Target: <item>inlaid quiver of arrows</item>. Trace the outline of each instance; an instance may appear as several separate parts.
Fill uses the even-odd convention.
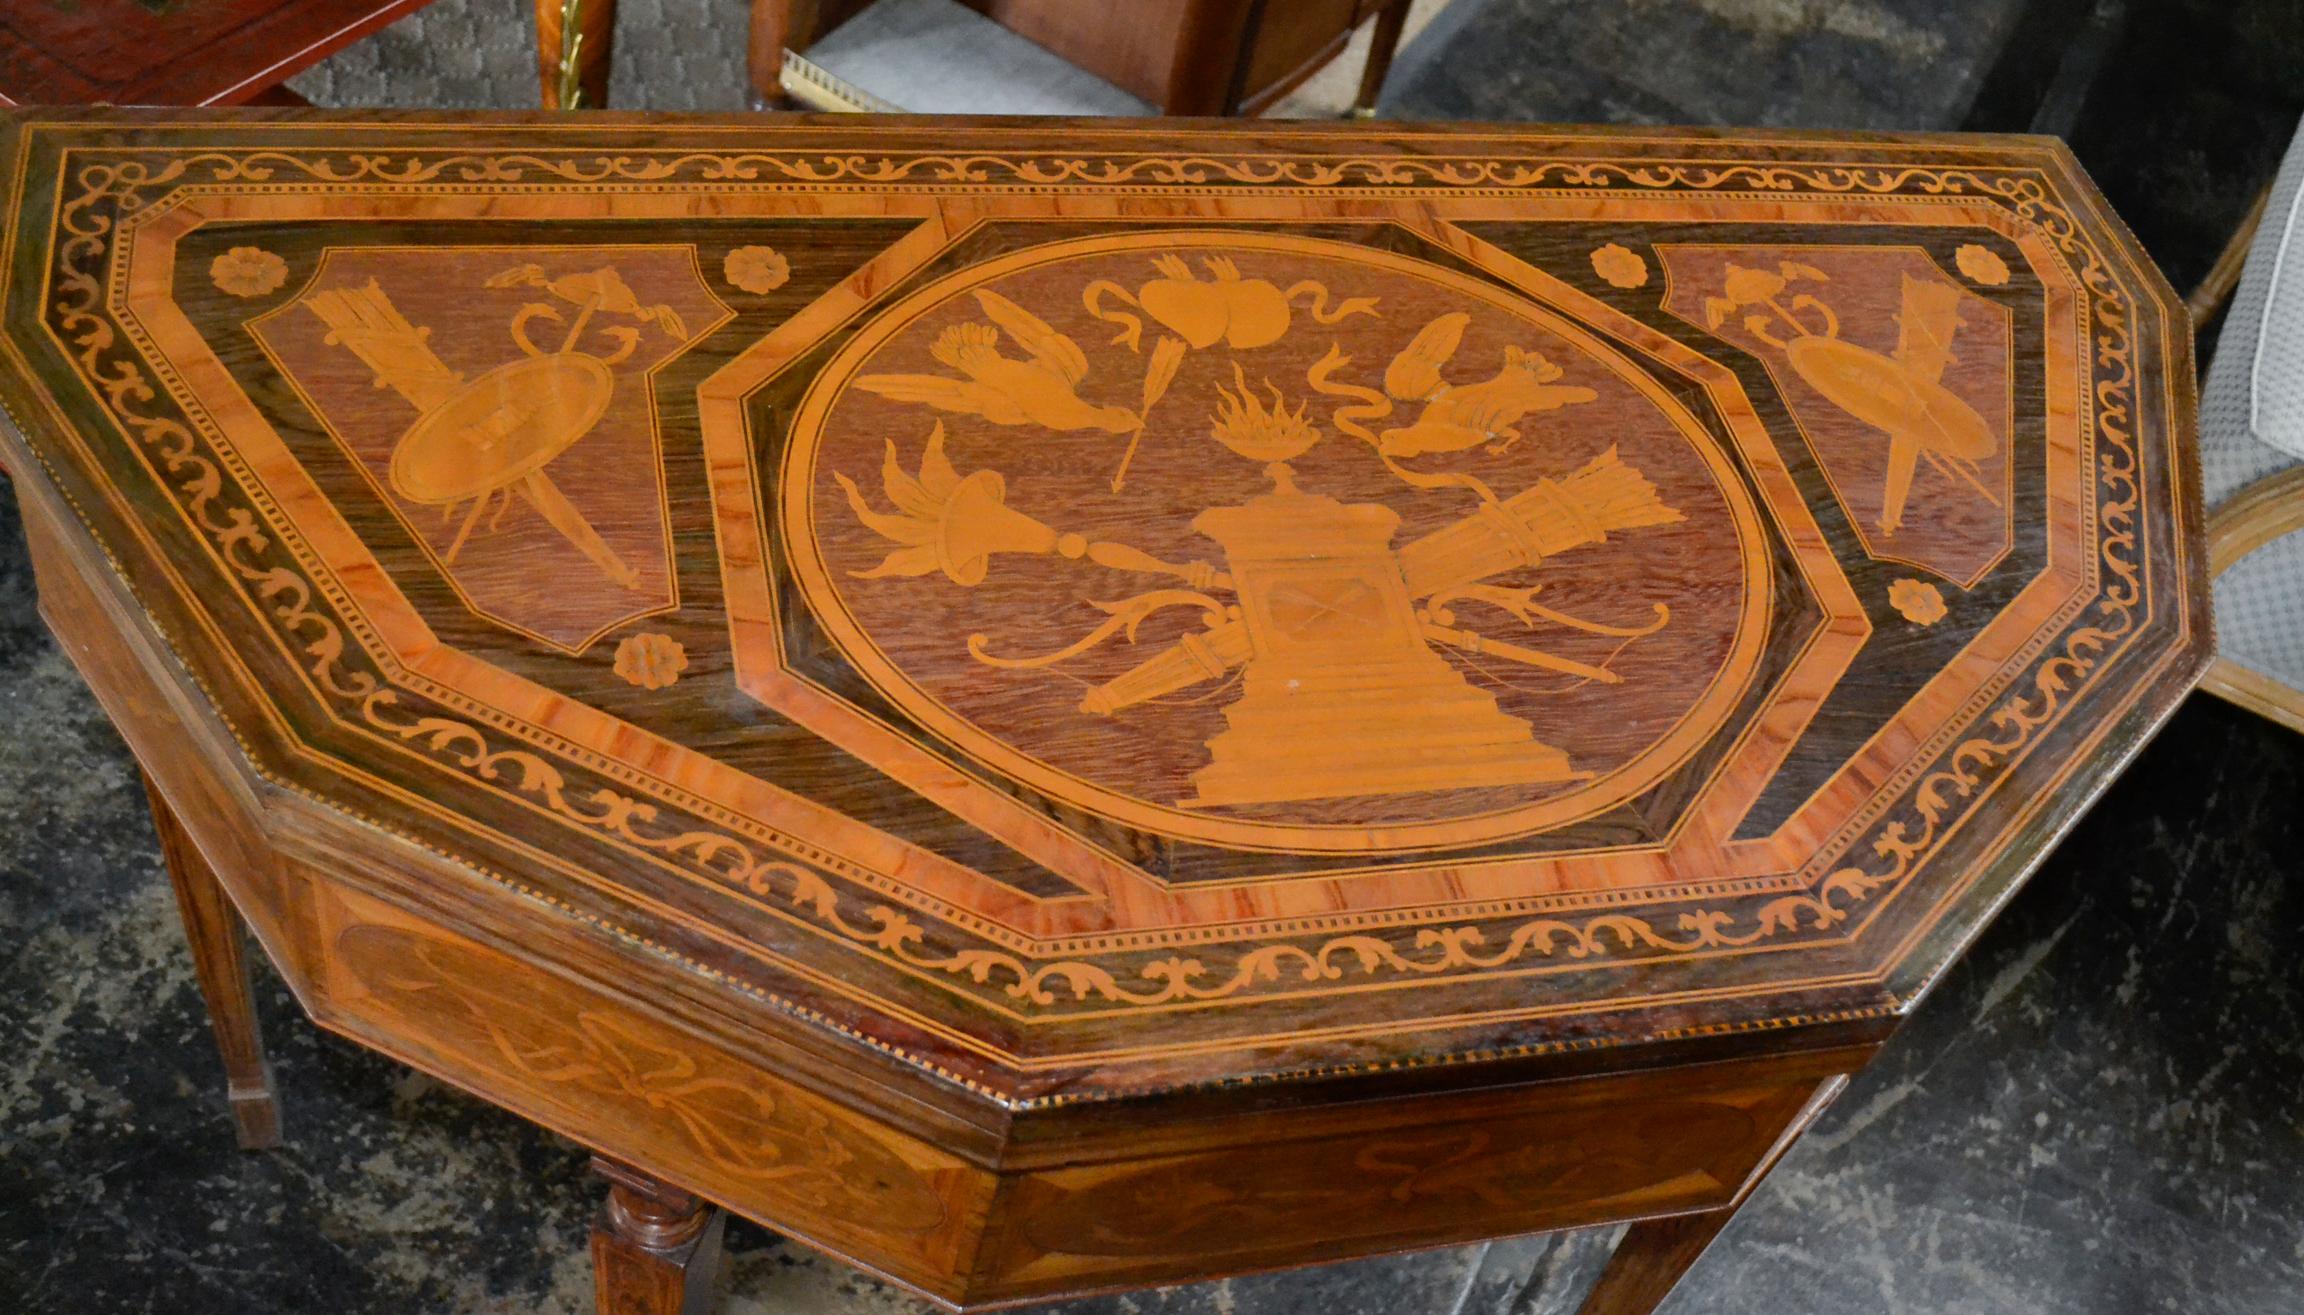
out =
[[[1655,485],[1611,448],[1565,479],[1542,478],[1508,499],[1483,504],[1475,513],[1403,547],[1400,562],[1411,594],[1423,597],[1538,564],[1545,558],[1575,548],[1604,542],[1611,531],[1680,522],[1683,514],[1662,502]]]

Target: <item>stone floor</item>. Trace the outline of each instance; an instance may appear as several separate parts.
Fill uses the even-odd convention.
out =
[[[2033,879],[1875,1064],[1788,1158],[1665,1309],[1671,1312],[2255,1315],[2304,1305],[2304,808],[2304,741],[2206,698],[2195,698]],[[130,759],[38,622],[13,506],[0,509],[0,988],[0,1313],[210,1315],[502,1315],[589,1310],[583,1238],[596,1195],[576,1148],[312,1029],[269,975],[261,989],[288,1114],[289,1147],[263,1156],[233,1150],[215,1062]],[[1432,116],[1956,123],[1991,43],[1945,17],[1999,12],[1974,0],[1614,0],[1567,43],[1563,0],[1424,0],[1431,31],[1404,55],[1390,104]],[[2203,270],[2304,103],[2276,70],[2290,28],[2247,29],[2237,39],[2275,74],[2222,77],[2148,23],[2139,36],[2149,69],[2075,133],[2091,166],[2180,282]],[[1609,1239],[1577,1234],[1096,1300],[1059,1309],[1132,1315],[1530,1315],[1569,1309]],[[492,84],[509,105],[529,94],[515,0],[443,0],[423,21],[353,49],[309,83],[352,100],[365,77],[446,104]],[[665,25],[621,40],[627,105],[669,103],[733,79],[736,0],[625,0]],[[924,1312],[918,1303],[751,1228],[732,1229],[727,1314]],[[1451,105],[1448,69],[1482,46],[1519,55],[1514,73]],[[1657,77],[1658,62],[1692,47],[1743,78]],[[650,41],[692,61],[649,62]]]

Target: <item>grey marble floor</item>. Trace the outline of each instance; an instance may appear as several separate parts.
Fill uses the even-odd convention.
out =
[[[1787,1159],[1666,1308],[1670,1315],[1849,1315],[1855,1312],[2252,1315],[2304,1310],[2304,740],[2209,700],[2195,699],[2013,902],[1884,1054]],[[583,1237],[596,1197],[578,1149],[311,1028],[268,974],[260,988],[287,1105],[289,1146],[262,1156],[233,1150],[215,1062],[130,759],[37,621],[15,511],[0,501],[0,1000],[0,1314],[577,1315],[590,1307]],[[2007,7],[1978,0],[1461,0],[1421,2],[1432,29],[1405,54],[1388,103],[1415,115],[1938,125],[1957,119]],[[1610,1239],[1573,1234],[1075,1303],[1066,1315],[1533,1315],[1570,1309]],[[521,106],[532,92],[521,0],[447,0],[310,74],[300,85],[326,102]],[[735,108],[743,0],[625,0],[617,97],[628,106]],[[751,1227],[731,1231],[728,1315],[924,1313],[918,1303]],[[2174,258],[2204,264],[2196,240]]]

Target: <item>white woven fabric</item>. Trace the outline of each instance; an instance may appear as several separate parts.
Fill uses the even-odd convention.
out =
[[[2231,306],[2201,397],[2201,435],[2205,492],[2212,509],[2249,484],[2304,458],[2304,133],[2298,133],[2283,164]],[[2298,689],[2304,689],[2304,533],[2271,542],[2228,569],[2215,583],[2215,609],[2220,651],[2225,657]]]
[[[2304,457],[2304,192],[2298,185],[2304,178],[2304,133],[2293,142],[2249,260],[2251,268],[2261,263],[2268,269],[2263,304],[2246,326],[2255,336],[2255,347],[2248,360],[2249,428],[2259,440],[2295,456]]]
[[[880,0],[809,48],[807,57],[831,73],[910,112],[939,113],[1091,115],[1149,115],[1156,108],[952,0]]]

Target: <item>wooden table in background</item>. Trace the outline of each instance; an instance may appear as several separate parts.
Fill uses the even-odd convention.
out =
[[[279,1135],[247,1000],[241,918],[318,1022],[595,1148],[614,1186],[595,1241],[604,1311],[700,1309],[723,1206],[948,1304],[976,1307],[1633,1219],[1589,1310],[1646,1312],[2195,678],[2208,652],[2187,329],[2181,308],[2059,145],[2044,139],[900,120],[440,119],[129,113],[27,114],[5,124],[5,437],[50,623],[144,764],[249,1143]]]
[[[280,84],[352,43],[433,1],[429,0],[195,0],[157,5],[143,0],[13,0],[0,10],[0,105],[78,103],[186,105],[304,104]]]

